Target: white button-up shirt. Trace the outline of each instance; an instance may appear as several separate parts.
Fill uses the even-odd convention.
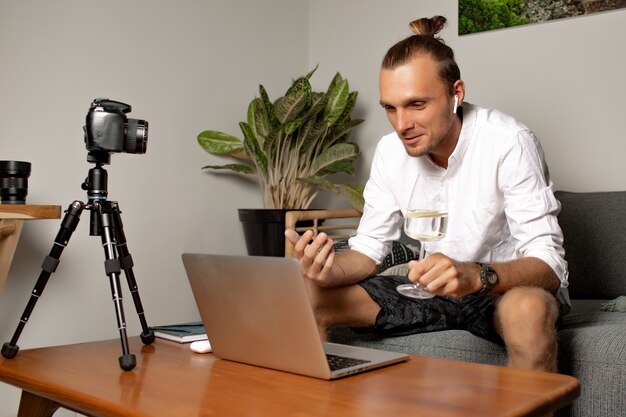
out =
[[[462,128],[457,146],[449,158],[447,170],[438,166],[427,156],[410,157],[395,132],[383,137],[377,145],[364,195],[366,203],[356,235],[349,240],[351,248],[366,255],[379,264],[390,250],[392,240],[398,239],[412,191],[416,187],[424,201],[420,208],[428,209],[429,205],[446,204],[449,215],[447,231],[442,241],[425,243],[427,253],[440,252],[458,261],[467,262],[501,262],[524,257],[535,257],[541,259],[552,268],[561,281],[558,299],[569,306],[569,298],[566,291],[568,275],[563,246],[563,235],[556,218],[561,206],[556,200],[541,146],[532,131],[511,117],[497,111],[464,103]]]

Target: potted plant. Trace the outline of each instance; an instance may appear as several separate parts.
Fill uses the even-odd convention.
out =
[[[360,154],[359,146],[348,140],[351,130],[364,121],[360,119],[351,119],[350,115],[355,105],[358,92],[349,90],[349,82],[338,73],[333,78],[326,92],[314,92],[309,81],[317,67],[306,75],[295,79],[284,95],[272,102],[262,84],[258,87],[260,97],[255,97],[248,106],[247,121],[239,123],[243,139],[215,130],[207,130],[200,133],[197,138],[199,145],[210,154],[235,158],[239,162],[222,165],[208,165],[202,168],[209,171],[220,170],[238,174],[252,174],[258,177],[265,209],[275,209],[279,212],[265,211],[262,216],[275,218],[275,222],[283,225],[285,210],[306,209],[321,190],[344,194],[356,209],[363,209],[363,185],[354,183],[335,183],[330,178],[335,174],[355,175],[353,160]],[[245,221],[252,210],[239,209],[240,220]],[[284,243],[281,230],[278,237],[279,245]],[[250,246],[246,237],[250,255]]]

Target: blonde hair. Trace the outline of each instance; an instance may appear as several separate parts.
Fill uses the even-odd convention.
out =
[[[413,21],[408,25],[413,31],[417,35],[429,36],[433,36],[439,33],[443,28],[446,22],[446,18],[441,16],[435,16],[429,19],[427,18],[421,18]],[[442,42],[444,41],[439,38],[436,38]]]

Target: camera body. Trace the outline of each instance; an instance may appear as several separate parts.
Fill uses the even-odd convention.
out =
[[[146,152],[148,133],[148,122],[144,120],[127,118],[126,114],[131,111],[131,106],[124,103],[103,98],[98,98],[93,101],[86,117],[85,134],[85,145],[90,154],[100,154],[113,152],[142,153]]]

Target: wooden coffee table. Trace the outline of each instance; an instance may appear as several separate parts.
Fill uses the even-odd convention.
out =
[[[573,401],[580,393],[580,382],[571,376],[511,369],[500,367],[418,356],[412,356],[408,362],[330,382],[222,360],[211,354],[194,354],[188,346],[157,339],[152,345],[143,346],[138,338],[130,338],[131,351],[137,355],[137,367],[131,372],[121,371],[117,362],[121,341],[115,340],[24,350],[13,359],[0,358],[0,380],[23,389],[18,417],[50,417],[60,406],[90,416],[158,417],[215,416],[377,416],[402,416],[411,415],[444,417],[457,416],[540,416],[558,409]]]

